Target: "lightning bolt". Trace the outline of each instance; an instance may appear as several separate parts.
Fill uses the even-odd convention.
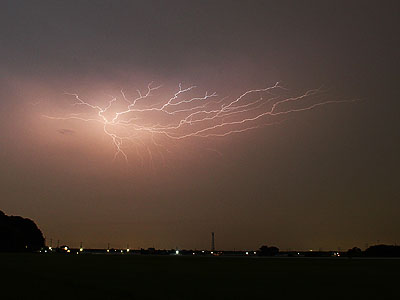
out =
[[[309,90],[297,96],[287,96],[288,89],[282,86],[278,82],[273,85],[265,88],[248,90],[230,101],[228,97],[218,99],[218,94],[206,92],[203,96],[193,95],[197,86],[182,87],[180,83],[178,89],[172,96],[158,103],[153,103],[149,100],[156,95],[161,86],[153,86],[153,83],[149,83],[145,92],[137,91],[137,96],[131,98],[122,89],[118,97],[111,96],[105,105],[101,106],[82,99],[77,93],[64,93],[73,100],[72,107],[77,110],[63,116],[42,115],[47,119],[65,121],[95,122],[102,126],[105,135],[109,137],[115,149],[114,160],[121,156],[128,163],[128,154],[129,144],[135,145],[139,157],[143,160],[143,156],[139,155],[138,147],[144,147],[150,160],[153,160],[152,146],[156,149],[164,161],[164,152],[171,152],[165,141],[176,142],[186,139],[197,138],[223,137],[244,132],[262,127],[280,123],[284,121],[283,116],[312,110],[320,106],[338,103],[351,102],[356,100],[331,100],[324,97],[321,88]]]

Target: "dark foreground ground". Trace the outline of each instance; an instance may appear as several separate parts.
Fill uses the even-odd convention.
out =
[[[120,255],[70,255],[12,254],[0,254],[1,289],[0,299],[218,299],[305,299],[378,299],[400,299],[400,259],[300,258],[222,257],[146,256]]]

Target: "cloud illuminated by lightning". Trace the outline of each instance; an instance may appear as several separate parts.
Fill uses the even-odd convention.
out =
[[[178,90],[166,99],[160,101],[161,96],[156,94],[162,88],[149,83],[145,94],[138,90],[136,97],[129,97],[122,89],[117,97],[113,95],[102,107],[92,101],[84,100],[76,93],[66,93],[73,101],[74,112],[61,116],[42,115],[46,118],[54,120],[89,122],[95,122],[102,126],[105,135],[109,137],[115,148],[114,159],[121,157],[127,161],[130,145],[140,145],[146,149],[150,158],[153,156],[149,144],[162,150],[169,152],[166,141],[178,142],[185,139],[200,138],[223,137],[282,122],[283,116],[313,109],[320,106],[336,103],[351,102],[347,100],[332,100],[322,97],[320,89],[309,90],[297,96],[288,96],[288,90],[278,83],[264,88],[248,90],[237,97],[229,100],[228,96],[220,99],[216,93],[206,93],[200,96],[194,94],[196,86],[183,87],[180,83]],[[158,101],[150,101],[156,97]]]

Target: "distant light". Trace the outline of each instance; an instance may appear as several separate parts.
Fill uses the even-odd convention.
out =
[[[49,247],[49,250],[52,250],[52,247]]]
[[[131,249],[127,249],[127,252],[131,251],[129,250]]]
[[[79,254],[79,252],[76,252],[76,254]]]
[[[107,249],[107,253],[109,253],[109,249]]]
[[[67,252],[68,248],[67,245],[66,247],[65,245],[64,250],[66,250]]]
[[[195,255],[195,253],[193,251],[193,255]]]
[[[179,255],[179,250],[177,250],[175,251],[176,255]]]
[[[211,254],[214,254],[213,250],[212,252],[211,250]]]
[[[310,249],[311,252],[314,250]]]
[[[121,250],[121,253],[123,253],[123,250]]]
[[[254,251],[254,254],[256,254],[256,251]]]
[[[297,253],[297,255],[300,255],[300,253]]]
[[[203,249],[202,253],[206,252],[204,251]]]
[[[47,253],[47,250],[44,250],[45,253]]]
[[[250,254],[248,253],[250,252],[246,252],[246,255]]]
[[[70,253],[70,250],[67,250],[67,253]]]
[[[83,250],[82,246],[80,249],[80,252],[84,251]]]

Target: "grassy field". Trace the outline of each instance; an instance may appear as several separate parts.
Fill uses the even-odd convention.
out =
[[[181,299],[265,299],[273,297],[279,299],[293,299],[305,296],[309,299],[400,299],[399,287],[400,277],[400,260],[394,259],[305,258],[222,257],[148,256],[118,255],[51,255],[29,254],[0,254],[1,286],[0,299]]]

